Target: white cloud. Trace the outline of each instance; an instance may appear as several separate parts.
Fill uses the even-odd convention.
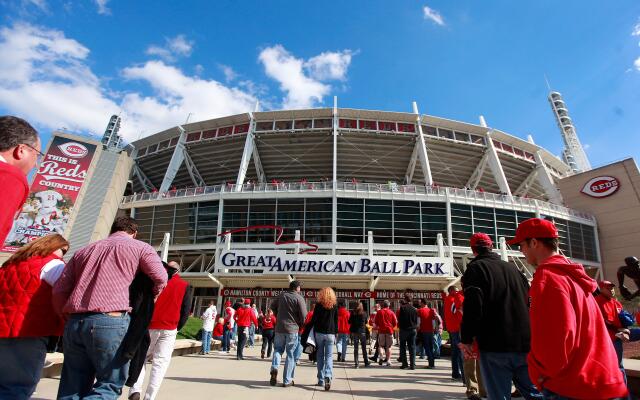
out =
[[[640,57],[639,57],[635,60],[634,64],[635,68],[639,71],[640,71]]]
[[[46,12],[48,9],[47,5],[46,0],[23,0],[22,2],[23,6],[33,5],[34,6],[41,10]]]
[[[173,38],[165,38],[165,46],[163,47],[156,45],[152,45],[146,50],[146,54],[158,57],[170,62],[175,61],[178,55],[186,57],[191,54],[193,46],[193,42],[187,40],[184,35],[180,34]]]
[[[446,25],[443,18],[439,12],[433,9],[428,6],[424,6],[423,8],[424,18],[432,21],[438,25],[442,26]]]
[[[95,0],[95,2],[98,7],[98,13],[102,15],[109,15],[111,14],[111,10],[107,7],[107,3],[111,0]]]
[[[634,27],[634,28],[632,32],[632,36],[640,36],[640,22],[638,22]]]
[[[259,55],[259,61],[264,65],[266,74],[280,83],[280,89],[286,93],[283,103],[283,108],[308,108],[322,102],[323,97],[329,93],[331,86],[320,81],[331,80],[344,80],[351,60],[351,51],[347,50],[343,52],[326,52],[307,60],[297,58],[291,54],[281,45],[265,48]]]
[[[150,91],[144,94],[136,92],[112,93],[86,64],[90,50],[77,41],[66,37],[63,32],[19,23],[11,27],[0,27],[0,54],[11,54],[13,57],[0,57],[0,107],[12,114],[19,115],[40,127],[51,129],[65,127],[71,130],[89,132],[100,135],[103,131],[110,115],[121,112],[123,123],[121,132],[128,141],[137,139],[140,133],[150,134],[184,122],[190,112],[196,121],[252,110],[257,97],[249,90],[224,86],[218,82],[187,75],[181,70],[158,60],[150,61],[142,65],[126,67],[122,72],[123,79],[140,81],[149,85]]]
[[[225,76],[225,78],[226,82],[230,82],[234,80],[238,77],[238,74],[229,66],[221,64],[218,65],[222,71]]]

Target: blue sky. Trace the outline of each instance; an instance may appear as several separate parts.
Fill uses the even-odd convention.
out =
[[[545,73],[554,89],[562,92],[592,165],[600,165],[623,157],[640,157],[640,2],[633,0],[611,2],[575,0],[526,2],[461,0],[391,1],[200,1],[178,2],[106,0],[65,1],[37,0],[0,0],[0,113],[19,115],[34,123],[47,139],[53,129],[64,127],[77,131],[102,133],[111,113],[123,113],[123,133],[131,140],[184,122],[190,112],[192,121],[251,110],[258,99],[263,109],[332,106],[332,96],[338,95],[340,107],[408,111],[415,100],[423,113],[475,123],[482,113],[490,126],[521,137],[532,134],[536,142],[558,155],[563,146],[546,98]]]

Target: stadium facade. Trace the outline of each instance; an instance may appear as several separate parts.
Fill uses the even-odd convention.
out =
[[[245,113],[173,127],[132,143],[136,149],[132,188],[119,207],[140,222],[139,239],[167,250],[169,258],[181,260],[185,278],[198,287],[196,307],[210,298],[252,297],[262,307],[294,278],[303,279],[309,300],[315,293],[314,289],[329,285],[338,289],[339,296],[351,301],[379,298],[396,299],[404,289],[414,289],[416,296],[438,301],[444,288],[457,281],[471,255],[468,240],[472,232],[487,232],[495,241],[497,250],[528,275],[532,273],[519,258],[522,254],[507,247],[502,238],[513,237],[518,222],[535,216],[554,220],[560,231],[562,252],[585,265],[592,275],[602,274],[596,220],[592,215],[565,207],[555,182],[571,174],[571,168],[544,148],[488,126],[481,117],[479,125],[420,114],[414,102],[413,113],[330,108]],[[317,252],[304,252],[316,246]]]

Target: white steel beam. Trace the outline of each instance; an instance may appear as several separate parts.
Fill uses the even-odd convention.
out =
[[[255,123],[253,113],[249,113],[250,119],[250,127],[245,140],[245,144],[237,178],[235,187],[235,191],[240,192],[244,183],[249,164],[251,159],[256,160],[257,150],[255,142],[254,131],[255,133],[254,126]],[[258,178],[260,182],[264,182],[264,173],[260,174],[260,171],[258,174]],[[258,169],[257,165],[254,161],[256,165],[256,169]],[[260,162],[260,169],[262,167]],[[259,163],[259,157],[257,157]]]
[[[146,192],[149,192],[156,189],[156,188],[148,177],[144,173],[136,162],[133,167],[133,172],[135,176],[136,176]]]
[[[476,168],[470,177],[465,186],[470,189],[475,190],[479,184],[481,180],[487,165],[488,161],[489,155],[486,149],[482,158],[476,167]]]
[[[416,139],[416,143],[414,146],[408,167],[405,176],[405,183],[407,184],[411,184],[417,162],[418,156],[418,142]]]
[[[537,167],[531,171],[531,172],[513,193],[516,196],[525,196],[528,192],[532,186],[534,181],[537,177],[538,171]]]
[[[486,133],[487,139],[487,151],[489,156],[488,161],[489,166],[493,174],[495,180],[501,192],[510,198],[513,196],[510,189],[495,147],[492,141],[491,134],[492,130],[490,130]],[[480,120],[480,125],[486,128],[488,127],[483,117],[481,115]]]
[[[413,111],[416,116],[416,120],[417,132],[418,140],[416,141],[417,151],[420,161],[425,183],[427,186],[431,186],[433,183],[431,171],[427,152],[427,148],[425,139],[423,133],[421,123],[421,117],[419,113],[417,103],[413,101]]]
[[[175,148],[160,188],[160,192],[164,192],[168,191],[174,180],[180,167],[184,161],[190,176],[195,186],[199,187],[201,186],[205,186],[205,182],[196,167],[195,164],[189,155],[185,146],[186,138],[186,130],[181,126],[177,126],[178,130],[181,132],[179,140]]]
[[[537,151],[534,155],[536,163],[536,167],[538,180],[545,192],[551,203],[558,204],[562,204],[563,202],[562,196],[559,191],[556,187],[554,183],[553,179],[542,158],[540,151]]]

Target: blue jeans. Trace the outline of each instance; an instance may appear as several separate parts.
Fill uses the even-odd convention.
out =
[[[293,333],[289,334],[285,333],[276,333],[274,340],[274,351],[272,361],[271,369],[278,369],[280,364],[283,353],[286,351],[286,358],[284,368],[283,384],[288,384],[293,380],[295,371],[295,355],[296,351],[299,346],[298,333]]]
[[[122,356],[121,344],[129,325],[130,318],[128,314],[118,317],[114,317],[103,314],[94,314],[87,313],[71,315],[65,326],[63,341],[64,345],[64,360],[57,398],[62,400],[89,399],[116,399],[121,395],[123,386],[128,376],[129,361]]]
[[[210,346],[212,334],[212,332],[210,331],[203,330],[202,333],[202,339],[201,337],[202,345],[202,353],[207,355],[210,351]]]
[[[452,374],[452,378],[457,379],[461,378],[464,383],[465,381],[463,366],[463,357],[458,345],[460,342],[460,336],[459,332],[449,332],[450,336],[451,352]]]
[[[255,334],[256,328],[254,324],[252,322],[249,328],[249,330],[248,345],[253,347],[255,343]]]
[[[481,373],[485,389],[489,398],[498,400],[507,399],[511,399],[511,381],[526,400],[535,399],[543,399],[543,396],[538,391],[531,381],[528,372],[526,353],[512,353],[480,352],[480,365]]]
[[[296,362],[300,359],[303,353],[303,347],[301,343],[301,337],[299,334],[298,339],[298,344],[296,348],[294,356]]]
[[[29,399],[35,390],[40,379],[46,356],[48,339],[45,337],[36,337],[32,338],[0,338],[0,399],[9,399],[24,400]]]
[[[228,329],[225,325],[224,330],[222,344],[222,351],[230,352],[230,343],[231,342],[232,330]]]
[[[333,363],[333,346],[336,340],[335,334],[325,334],[316,332],[315,335],[317,354],[317,373],[318,383],[324,384],[324,378],[332,379]]]
[[[337,348],[337,352],[342,354],[345,358],[347,350],[349,334],[338,333],[337,338],[336,346]]]
[[[422,351],[427,355],[428,363],[429,367],[435,367],[434,344],[434,334],[430,332],[421,332],[420,334],[422,337]]]

